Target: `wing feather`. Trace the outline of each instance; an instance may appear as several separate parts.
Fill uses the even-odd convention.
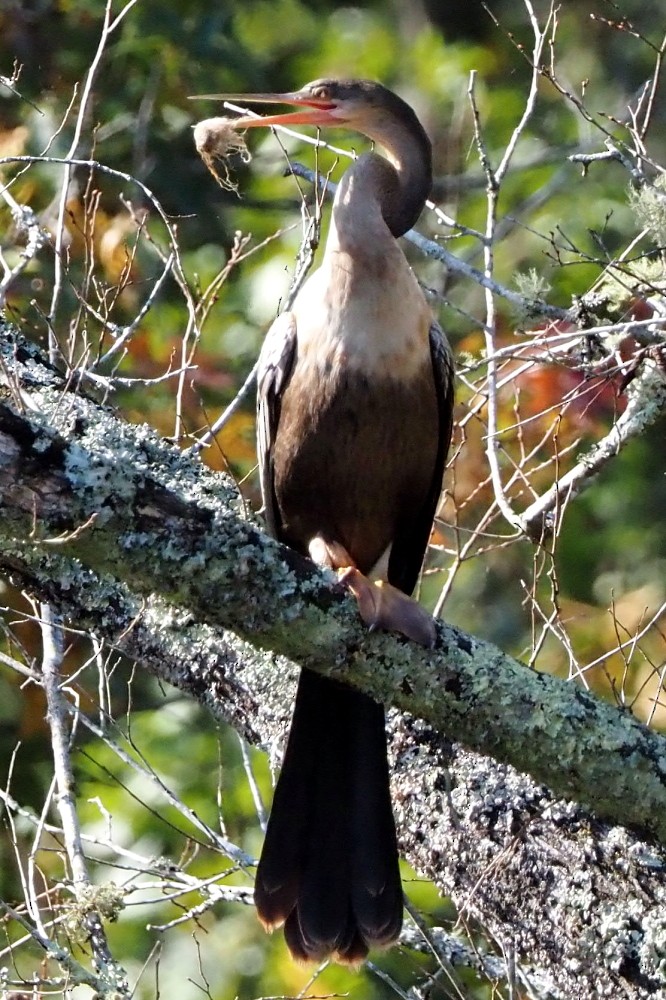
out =
[[[275,538],[279,536],[279,519],[274,487],[273,451],[280,415],[282,395],[292,373],[296,350],[296,321],[293,312],[285,312],[276,318],[267,334],[258,360],[257,383],[257,449],[264,514],[269,531]]]
[[[433,321],[429,331],[430,350],[438,411],[438,445],[430,487],[422,506],[403,531],[397,533],[392,545],[388,571],[390,583],[407,593],[411,594],[415,586],[422,566],[441,492],[446,461],[452,434],[454,391],[454,363],[449,343],[439,324]]]

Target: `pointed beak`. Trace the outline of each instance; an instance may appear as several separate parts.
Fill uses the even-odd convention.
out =
[[[212,99],[241,104],[286,104],[304,109],[298,111],[259,117],[242,116],[234,121],[234,126],[249,127],[283,125],[288,126],[299,125],[329,126],[343,123],[344,119],[336,115],[336,105],[330,101],[321,100],[299,92],[290,93],[226,94],[198,95],[192,99]]]

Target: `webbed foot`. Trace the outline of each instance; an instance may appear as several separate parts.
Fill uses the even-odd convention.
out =
[[[436,628],[435,621],[425,608],[412,598],[385,581],[371,581],[352,565],[338,571],[339,579],[347,585],[357,600],[361,617],[371,630],[379,628],[397,632],[429,649],[434,645],[436,637]]]

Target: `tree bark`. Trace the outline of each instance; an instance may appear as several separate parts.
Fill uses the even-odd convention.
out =
[[[666,740],[629,716],[569,683],[531,671],[488,643],[441,623],[435,650],[424,650],[391,635],[368,635],[358,621],[355,605],[333,578],[266,536],[246,513],[232,484],[144,428],[128,425],[68,381],[8,328],[0,328],[0,567],[76,625],[89,630],[202,701],[255,742],[268,746],[284,734],[293,695],[295,664],[337,676],[411,715],[392,714],[390,724],[396,815],[405,856],[455,901],[463,916],[482,923],[508,953],[515,953],[538,995],[557,997],[649,997],[666,989],[666,861],[660,844],[666,843]],[[621,823],[655,839],[649,844]]]

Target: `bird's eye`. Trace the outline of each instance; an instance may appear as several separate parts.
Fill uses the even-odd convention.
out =
[[[316,87],[313,92],[313,96],[318,99],[326,100],[330,99],[330,93],[327,87]]]

